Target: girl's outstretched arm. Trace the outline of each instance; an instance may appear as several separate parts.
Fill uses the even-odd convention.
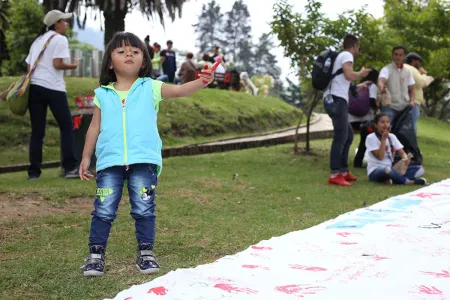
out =
[[[91,158],[98,138],[100,132],[101,114],[101,110],[95,105],[93,116],[86,136],[85,143],[82,156],[82,161],[80,165],[79,171],[79,175],[81,180],[88,180],[94,176],[88,173],[89,167],[91,162]]]
[[[203,69],[199,79],[186,83],[182,85],[175,85],[163,84],[161,90],[161,96],[165,99],[170,98],[174,98],[188,96],[207,86],[209,84],[214,80],[214,69],[210,70],[208,69],[206,64],[204,69]]]

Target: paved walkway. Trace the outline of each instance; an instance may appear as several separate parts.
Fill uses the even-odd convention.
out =
[[[296,126],[286,130],[257,136],[236,138],[224,140],[201,144],[202,145],[222,145],[234,143],[241,143],[267,140],[274,139],[284,138],[295,137]],[[325,132],[332,131],[333,129],[331,118],[326,114],[315,114],[316,118],[310,126],[310,132]],[[299,130],[299,134],[302,136],[306,134],[306,126],[302,126]]]
[[[295,131],[296,127],[292,127],[288,129],[255,136],[247,136],[243,137],[226,139],[199,144],[195,144],[163,149],[162,154],[163,158],[178,156],[183,156],[204,154],[246,149],[253,148],[271,146],[281,144],[294,142],[295,138]],[[310,125],[310,131],[311,139],[322,139],[332,137],[333,129],[331,120],[327,114],[315,114],[315,118]],[[28,169],[28,164],[20,164],[0,167],[0,173],[24,171]],[[41,168],[53,168],[61,166],[59,161],[44,162]],[[306,126],[303,125],[299,130],[300,141],[304,140],[306,135]]]

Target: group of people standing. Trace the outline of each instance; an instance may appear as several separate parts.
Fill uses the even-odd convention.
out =
[[[173,48],[173,41],[169,40],[166,43],[167,47],[165,50],[161,50],[161,45],[156,42],[151,45],[150,42],[150,37],[148,34],[144,39],[144,41],[152,61],[153,77],[163,82],[176,83],[180,82],[182,84],[195,80],[195,72],[202,69],[206,63],[210,68],[218,59],[219,56],[222,62],[216,70],[216,73],[226,73],[226,68],[224,56],[220,52],[218,46],[215,46],[211,55],[204,53],[202,59],[196,63],[193,61],[194,55],[192,52],[187,52],[184,60],[179,69],[178,70],[177,63],[176,54]]]
[[[362,167],[362,162],[365,152],[367,152],[367,173],[370,180],[378,182],[405,184],[425,184],[426,180],[420,177],[425,173],[423,167],[410,165],[405,174],[399,174],[392,167],[395,153],[408,163],[410,159],[395,135],[390,132],[393,123],[409,106],[415,135],[417,135],[417,124],[420,114],[420,105],[424,103],[423,89],[430,84],[433,80],[422,67],[422,57],[416,53],[407,53],[405,46],[395,46],[392,51],[392,62],[381,69],[379,73],[374,69],[362,68],[358,73],[353,70],[354,59],[359,53],[359,39],[353,35],[346,35],[343,45],[344,50],[336,57],[333,67],[332,73],[340,74],[333,78],[324,93],[324,106],[333,123],[334,133],[330,156],[330,170],[329,183],[344,186],[351,186],[353,182],[358,180],[350,173],[348,165],[349,152],[353,139],[353,131],[358,129],[366,121],[372,121],[371,133],[366,136],[361,136],[361,142],[354,163],[354,167]],[[354,116],[349,113],[349,93],[351,81],[361,80],[363,81],[356,86],[356,91],[368,90],[371,109],[363,116]],[[380,114],[376,114],[379,109]]]

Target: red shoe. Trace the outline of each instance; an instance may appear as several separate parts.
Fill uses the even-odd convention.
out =
[[[345,180],[350,182],[353,181],[357,181],[357,178],[353,176],[350,172],[346,172],[348,173],[344,176],[343,176]]]
[[[334,184],[344,186],[352,186],[352,184],[345,180],[343,176],[340,174],[333,178],[330,176],[328,180],[329,185],[330,184]]]

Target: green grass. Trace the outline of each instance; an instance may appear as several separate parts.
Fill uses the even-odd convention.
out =
[[[349,211],[362,207],[364,203],[370,205],[394,195],[402,194],[419,188],[415,186],[387,186],[368,182],[363,169],[353,171],[361,179],[351,189],[327,185],[330,139],[311,143],[316,156],[294,156],[290,145],[189,157],[178,157],[166,159],[163,173],[158,186],[156,252],[162,267],[160,275],[179,268],[184,268],[212,262],[218,258],[241,251],[261,240],[310,227]],[[29,204],[37,210],[43,207],[59,211],[43,215],[34,212],[20,216],[11,215],[8,221],[1,223],[0,230],[1,245],[0,250],[0,299],[34,298],[39,299],[61,298],[80,299],[95,299],[115,296],[118,292],[131,286],[152,280],[155,276],[140,276],[134,265],[135,253],[135,242],[133,221],[129,214],[129,201],[126,194],[119,209],[118,217],[113,225],[107,253],[107,274],[102,278],[84,278],[80,268],[87,253],[87,241],[89,232],[91,203],[95,192],[95,181],[86,182],[65,180],[58,177],[59,169],[45,170],[39,181],[27,182],[25,173],[1,174],[0,199],[4,208],[11,205],[24,208],[31,199],[41,205]],[[423,153],[427,180],[436,182],[449,177],[450,125],[426,119],[419,123],[420,145]],[[351,151],[352,155],[358,141],[357,137]],[[233,174],[238,174],[237,179],[233,180]]]
[[[301,112],[278,98],[266,97],[254,97],[250,94],[210,89],[205,89],[190,97],[164,100],[161,104],[158,116],[158,123],[159,131],[165,147],[176,146],[220,139],[236,136],[259,133],[294,126],[298,121]],[[16,163],[26,163],[28,159],[28,146],[31,129],[28,113],[25,117],[16,116],[9,112],[7,104],[0,104],[0,165],[6,165]],[[59,130],[55,121],[49,110],[43,153],[43,161],[59,160]],[[88,78],[75,78],[66,78],[68,100],[73,110],[75,106],[74,97],[92,94],[97,85],[96,79]],[[1,77],[0,82],[0,90],[6,89],[15,77]]]

